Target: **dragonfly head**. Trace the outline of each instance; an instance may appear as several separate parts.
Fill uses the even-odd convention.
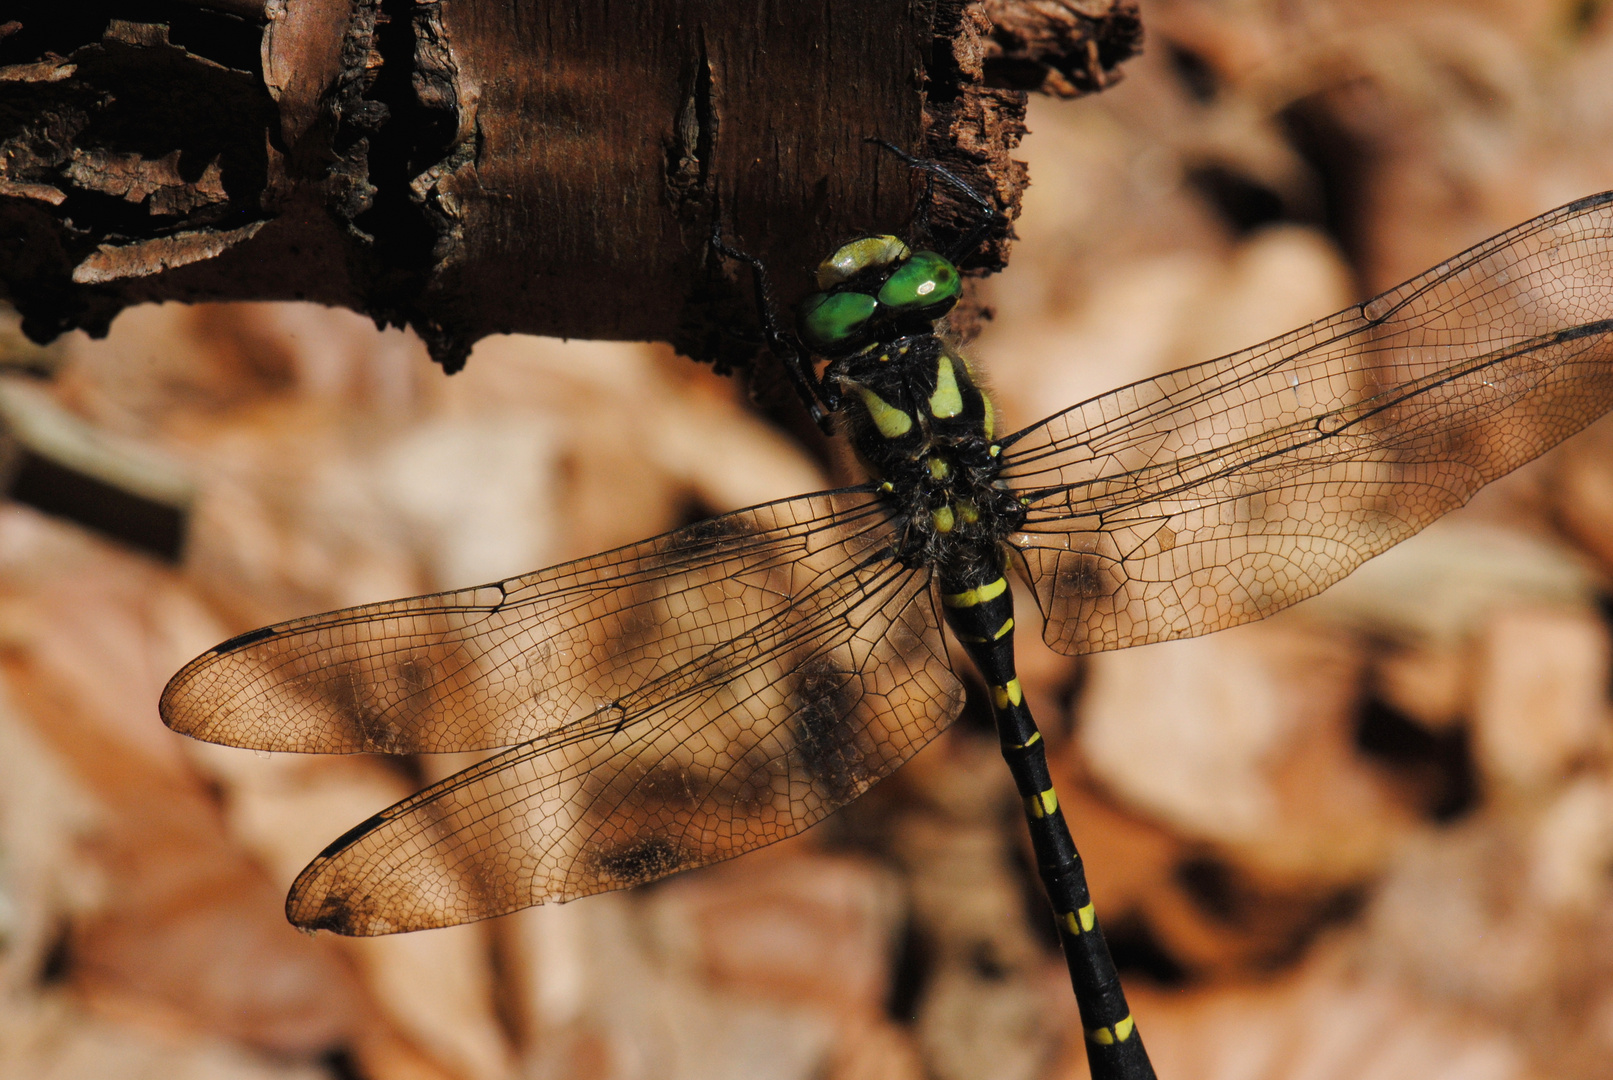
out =
[[[819,265],[816,278],[819,291],[807,297],[798,308],[797,328],[803,342],[818,355],[844,356],[875,337],[882,327],[934,323],[955,304],[962,290],[958,269],[942,255],[926,251],[914,253],[899,239],[890,235],[865,236],[843,245]]]

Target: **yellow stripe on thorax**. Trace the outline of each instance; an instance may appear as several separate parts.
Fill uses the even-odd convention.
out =
[[[931,415],[938,418],[948,418],[959,415],[963,410],[963,402],[950,358],[944,354],[939,357],[937,369],[936,387],[929,400],[928,404]]]
[[[908,433],[913,428],[913,419],[905,412],[884,401],[877,393],[866,387],[858,387],[859,393],[870,416],[880,434],[887,439],[898,438]]]

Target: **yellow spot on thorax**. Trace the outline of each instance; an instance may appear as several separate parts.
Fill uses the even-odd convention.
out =
[[[913,428],[913,419],[908,414],[884,401],[878,394],[866,387],[858,387],[859,393],[870,417],[881,435],[888,439],[898,438],[908,433]]]
[[[953,529],[955,523],[953,511],[950,506],[944,506],[931,512],[932,524],[936,531],[943,534],[948,533]]]
[[[938,480],[944,478],[949,474],[950,468],[945,460],[938,458],[932,457],[928,459],[928,465],[931,477]]]
[[[994,409],[989,396],[982,390],[978,391],[983,407],[983,430],[985,438],[990,441],[994,436],[994,426],[995,422]]]
[[[938,418],[948,418],[959,415],[963,409],[963,402],[950,358],[944,354],[938,359],[936,387],[929,400],[928,405],[931,415]]]

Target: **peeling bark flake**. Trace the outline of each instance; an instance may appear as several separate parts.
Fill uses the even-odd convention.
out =
[[[217,256],[235,245],[251,239],[267,222],[259,221],[235,230],[220,232],[207,230],[182,233],[121,246],[103,245],[74,268],[71,279],[78,284],[98,284],[129,278],[147,276]]]

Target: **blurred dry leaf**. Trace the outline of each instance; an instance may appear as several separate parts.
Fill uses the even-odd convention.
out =
[[[9,1076],[328,1077],[321,1055],[368,1079],[1081,1076],[1079,1027],[1024,869],[1023,838],[996,746],[967,729],[938,742],[821,836],[635,896],[606,896],[448,933],[357,943],[297,937],[282,924],[280,890],[324,843],[453,762],[267,758],[177,742],[155,720],[155,692],[178,664],[230,633],[313,610],[494,578],[642,538],[695,516],[823,487],[822,469],[721,382],[659,348],[510,338],[483,341],[464,374],[443,380],[415,340],[340,310],[264,304],[131,309],[104,342],[70,341],[51,394],[85,424],[180,459],[200,483],[187,565],[173,574],[23,509],[0,512],[0,933],[0,1071]],[[1061,797],[1087,859],[1100,914],[1133,961],[1132,1001],[1162,1077],[1592,1080],[1613,1060],[1613,783],[1607,633],[1597,601],[1613,569],[1613,422],[1606,422],[1288,617],[1225,635],[1075,663],[1025,641],[1021,678],[1045,726]],[[1026,423],[1119,383],[1232,350],[1342,307],[1520,219],[1613,183],[1613,7],[1541,0],[1144,0],[1150,48],[1115,89],[1075,104],[1033,104],[1030,188],[1012,269],[985,288],[999,318],[976,348],[1010,424]]]

